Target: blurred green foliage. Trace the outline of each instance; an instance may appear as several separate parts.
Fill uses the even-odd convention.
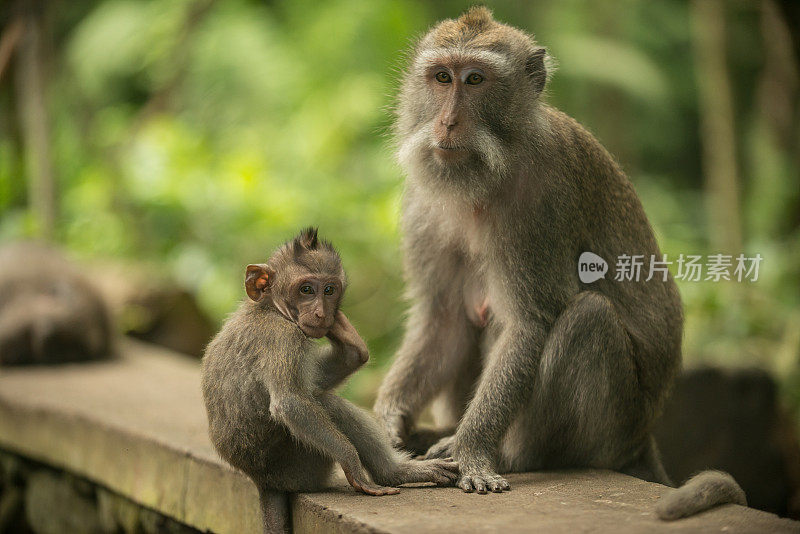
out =
[[[351,283],[344,308],[371,346],[374,362],[356,377],[346,393],[364,403],[370,400],[402,332],[402,275],[398,225],[402,173],[393,160],[390,108],[409,42],[438,19],[460,13],[468,2],[278,0],[274,1],[106,0],[61,2],[50,16],[53,36],[49,100],[61,211],[56,238],[83,258],[114,257],[156,265],[197,296],[202,306],[220,322],[242,296],[243,265],[263,260],[272,249],[305,225],[314,224],[340,248]],[[549,101],[587,126],[623,164],[642,198],[666,254],[710,253],[704,208],[696,86],[693,74],[688,6],[682,2],[593,2],[548,0],[534,3],[489,2],[498,18],[534,32],[560,64],[549,88]],[[729,4],[728,54],[736,102],[737,142],[741,158],[746,253],[765,257],[757,284],[683,283],[681,289],[686,309],[685,359],[690,363],[759,364],[783,372],[800,406],[798,359],[800,246],[797,155],[779,148],[757,118],[754,93],[763,61],[757,8],[743,3]],[[0,239],[36,234],[36,223],[28,210],[19,136],[15,129],[12,85],[0,84]]]

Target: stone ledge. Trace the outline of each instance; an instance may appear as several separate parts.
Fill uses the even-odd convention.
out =
[[[261,532],[261,523],[256,489],[246,477],[229,467],[216,456],[206,435],[207,430],[199,384],[199,367],[196,360],[139,342],[125,341],[120,348],[120,358],[109,362],[41,368],[7,368],[0,370],[0,447],[87,478],[156,511],[201,530],[242,533]]]
[[[294,528],[297,533],[332,532],[340,533],[361,532],[388,532],[400,534],[426,532],[501,532],[505,533],[540,532],[555,533],[596,532],[630,533],[653,532],[800,533],[800,522],[779,518],[772,514],[736,505],[725,505],[696,516],[673,522],[662,522],[655,517],[653,508],[656,501],[668,488],[609,471],[593,470],[510,474],[507,478],[513,487],[510,493],[484,495],[466,494],[455,488],[404,488],[400,495],[380,498],[379,503],[373,498],[357,495],[343,487],[322,493],[297,495],[294,500]]]
[[[87,478],[130,499],[199,530],[242,533],[261,531],[256,489],[245,476],[227,466],[216,456],[206,435],[206,422],[199,386],[199,367],[196,361],[143,343],[127,341],[121,344],[121,357],[112,362],[56,367],[0,370],[0,447]],[[356,494],[340,480],[332,490],[292,497],[292,521],[295,532],[494,532],[574,532],[578,531],[641,532],[800,532],[800,523],[732,504],[674,523],[657,521],[652,511],[654,503],[668,488],[604,470],[515,474],[508,477],[514,488],[510,493],[485,495],[465,494],[454,488],[404,488],[400,495],[377,498]]]

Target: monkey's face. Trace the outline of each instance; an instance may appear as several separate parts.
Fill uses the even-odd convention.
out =
[[[516,29],[494,21],[489,10],[475,8],[456,20],[444,21],[428,33],[417,46],[415,58],[403,81],[396,123],[400,144],[398,158],[412,177],[437,187],[443,186],[469,196],[484,195],[507,183],[516,154],[529,149],[529,130],[536,122],[538,96],[546,82],[545,51],[536,45],[531,37]]]
[[[422,53],[415,63],[417,75],[406,80],[404,103],[413,119],[400,121],[401,139],[400,160],[408,167],[422,163],[445,179],[452,178],[466,186],[476,186],[469,179],[479,174],[485,182],[487,175],[503,174],[508,166],[504,140],[509,133],[503,118],[506,114],[504,102],[506,92],[502,56],[485,51],[468,53],[451,51]]]
[[[480,109],[487,104],[487,93],[492,93],[492,85],[497,82],[498,75],[489,64],[477,61],[461,61],[451,56],[447,56],[427,67],[425,73],[427,91],[431,98],[431,152],[436,161],[446,165],[463,163],[475,156],[480,157],[483,143],[477,142],[481,139],[486,142],[497,143],[487,131],[491,125],[491,117],[481,117]]]
[[[295,322],[306,335],[312,338],[320,338],[325,336],[333,325],[343,291],[341,280],[337,277],[331,276],[324,276],[306,275],[294,280],[290,286],[287,307]]]
[[[298,326],[308,337],[317,338],[325,336],[333,325],[346,284],[346,278],[339,255],[329,242],[318,239],[316,228],[310,227],[305,229],[293,240],[282,245],[270,258],[266,264],[252,264],[247,266],[245,277],[245,286],[248,296],[254,301],[267,306],[274,306],[281,315]]]

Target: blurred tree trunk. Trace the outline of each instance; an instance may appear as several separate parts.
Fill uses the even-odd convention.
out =
[[[591,109],[594,116],[594,121],[598,126],[598,137],[614,156],[629,177],[638,173],[641,169],[631,139],[632,135],[629,100],[618,88],[612,87],[607,84],[598,84],[591,92],[591,98],[593,102]],[[596,25],[593,33],[613,41],[623,40],[620,29],[620,13],[601,3],[591,3],[592,17]]]
[[[774,0],[763,0],[761,4],[761,30],[764,47],[764,67],[758,94],[760,112],[770,124],[776,136],[776,141],[781,149],[791,152],[796,142],[796,123],[798,108],[798,91],[800,84],[800,73],[798,73],[798,60],[793,51],[791,34],[788,24]]]
[[[790,234],[798,226],[797,207],[800,202],[800,191],[797,186],[800,176],[800,149],[798,135],[798,122],[800,110],[800,74],[793,47],[789,24],[774,0],[762,0],[760,25],[764,58],[756,93],[755,114],[749,146],[752,182],[750,188],[753,194],[747,198],[747,227],[751,236],[762,240]]]
[[[757,114],[754,128],[758,141],[753,148],[754,205],[751,213],[752,227],[762,235],[756,236],[762,239],[791,236],[800,223],[797,209],[800,199],[799,181],[800,169],[800,149],[798,135],[798,117],[800,113],[800,71],[792,42],[791,23],[784,15],[775,0],[761,0],[761,31],[765,57],[757,93]],[[774,369],[778,376],[786,377],[800,365],[800,309],[786,316],[783,337],[773,357]],[[798,466],[796,476],[800,482],[800,464]],[[800,514],[800,499],[795,503]]]
[[[16,59],[16,86],[25,155],[26,169],[28,179],[29,203],[38,224],[39,236],[49,240],[53,237],[57,217],[56,186],[52,161],[49,117],[46,95],[44,36],[45,31],[44,16],[47,5],[45,1],[29,0],[18,0],[17,6],[23,25],[23,31]]]
[[[693,0],[691,4],[691,16],[695,74],[697,80],[705,181],[705,195],[709,224],[710,246],[712,250],[733,254],[740,252],[742,247],[741,222],[732,96],[725,55],[725,18],[724,3],[720,0]]]
[[[0,81],[2,81],[7,68],[10,63],[16,48],[22,36],[24,28],[21,18],[18,17],[11,20],[2,31],[0,34]]]

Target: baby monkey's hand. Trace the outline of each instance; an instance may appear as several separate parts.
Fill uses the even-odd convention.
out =
[[[369,357],[369,352],[366,344],[353,326],[343,312],[337,311],[334,324],[328,332],[327,336],[332,342],[341,344],[348,348],[353,349],[347,353],[354,353],[359,365],[362,365],[368,361]]]

